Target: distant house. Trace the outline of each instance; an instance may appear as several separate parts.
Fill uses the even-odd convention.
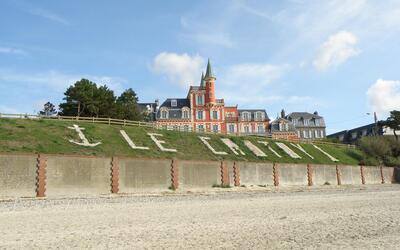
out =
[[[378,126],[374,123],[348,130],[341,131],[327,136],[327,138],[334,139],[335,139],[343,143],[350,144],[355,144],[360,138],[368,136],[381,135],[393,135],[393,131],[387,128],[383,128],[379,126]]]
[[[302,139],[313,139],[311,140],[317,139],[326,138],[326,127],[325,122],[323,117],[319,115],[317,111],[313,113],[301,112],[293,112],[286,116],[286,119],[292,122],[295,128],[298,137]]]
[[[276,117],[278,118],[273,121],[272,120],[270,127],[272,138],[275,139],[295,140],[299,139],[298,134],[297,136],[296,130],[294,125],[290,120],[286,119],[285,112],[286,111],[282,110],[281,115],[281,117]]]

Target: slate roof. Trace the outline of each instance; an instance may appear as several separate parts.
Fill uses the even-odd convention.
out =
[[[213,73],[212,69],[209,58],[208,60],[206,72],[204,79],[212,78],[216,79],[215,75]]]
[[[295,128],[292,122],[284,118],[278,118],[271,122],[271,132],[287,132],[285,131],[280,131],[279,128],[279,124],[282,123],[287,123],[288,125],[288,131],[295,131]]]
[[[240,117],[243,112],[250,112],[251,114],[251,120],[254,120],[255,116],[255,113],[258,112],[263,112],[264,114],[265,119],[266,119],[270,120],[269,119],[268,115],[265,109],[238,109],[239,115]]]
[[[186,98],[168,98],[161,104],[160,109],[161,109],[163,107],[168,108],[168,119],[183,119],[182,116],[182,109],[183,107],[187,107],[190,108],[190,100]],[[171,104],[172,99],[177,101],[177,105],[176,107],[172,107]],[[161,115],[161,114],[160,110],[157,113],[157,119],[160,119]]]
[[[317,115],[319,114],[314,114],[306,112],[293,112],[289,114],[285,117],[288,118],[296,119],[300,118],[309,119],[315,118],[320,119],[324,117]]]
[[[184,107],[189,107],[190,109],[190,100],[186,98],[168,98],[161,104],[160,108],[163,107],[165,107],[169,109],[180,109]],[[172,107],[171,104],[172,99],[177,101],[177,105],[176,107]]]

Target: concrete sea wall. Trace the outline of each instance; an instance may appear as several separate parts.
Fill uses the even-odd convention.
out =
[[[398,182],[400,177],[400,169],[387,167],[352,166],[334,165],[288,164],[220,161],[190,161],[162,159],[151,159],[116,157],[95,157],[52,155],[30,155],[0,154],[0,199],[27,197],[51,197],[74,196],[101,195],[143,192],[158,192],[170,189],[186,190],[210,188],[214,186],[230,187],[237,186],[308,186],[331,185],[356,185],[392,183]]]

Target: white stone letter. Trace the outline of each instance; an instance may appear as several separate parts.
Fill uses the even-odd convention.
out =
[[[330,158],[331,161],[338,162],[339,160],[335,158],[323,150],[319,147],[313,144],[312,144],[314,147],[324,154],[329,158]]]
[[[301,159],[301,157],[296,153],[292,150],[286,145],[285,144],[280,142],[276,142],[276,145],[280,148],[285,151],[285,153],[289,155],[292,158],[297,159]]]
[[[260,149],[251,142],[248,140],[244,140],[244,143],[256,156],[261,157],[267,157],[267,155]]]
[[[163,136],[162,134],[152,133],[147,133],[155,143],[160,149],[161,151],[166,152],[178,152],[176,151],[178,150],[174,149],[165,148],[161,145],[166,143],[164,142],[166,141],[159,140],[154,136],[158,136],[162,137]]]
[[[268,147],[269,150],[275,154],[278,158],[282,158],[282,156],[277,153],[277,152],[268,145],[269,143],[265,141],[258,141],[258,143],[262,144]]]
[[[239,155],[239,152],[241,155],[245,155],[246,154],[242,151],[241,150],[238,145],[231,141],[230,139],[226,138],[221,138],[221,139],[224,143],[224,144],[228,146],[235,155]]]
[[[306,152],[304,148],[299,144],[289,143],[294,147],[295,147],[301,151],[312,159],[314,159],[314,157],[307,152]]]
[[[83,132],[81,131],[85,129],[80,127],[79,126],[74,124],[73,127],[67,127],[70,129],[75,130],[78,134],[78,135],[82,142],[77,142],[71,139],[69,142],[79,145],[89,147],[94,147],[100,144],[101,144],[101,142],[93,143],[89,143],[89,142],[83,133]]]
[[[136,146],[124,130],[120,130],[120,132],[123,137],[132,149],[148,150],[150,149],[147,147]]]
[[[214,154],[219,155],[227,155],[227,153],[225,152],[220,151],[216,151],[209,143],[210,142],[206,141],[211,139],[209,137],[205,137],[199,136],[200,140],[206,145],[208,149],[210,149]]]

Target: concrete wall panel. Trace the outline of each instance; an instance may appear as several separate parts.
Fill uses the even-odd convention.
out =
[[[381,184],[382,182],[380,167],[372,166],[365,166],[364,169],[364,173],[365,183],[368,184]]]
[[[240,173],[241,185],[251,186],[254,185],[254,186],[259,185],[265,185],[272,186],[274,185],[273,176],[273,164],[271,163],[257,163],[241,162],[240,165]]]
[[[316,185],[324,185],[329,183],[331,185],[337,185],[336,165],[312,165],[313,173],[313,184]]]
[[[393,179],[394,169],[393,167],[383,167],[383,171],[384,181],[387,185],[388,184],[392,183]]]
[[[341,181],[342,185],[358,185],[362,184],[360,166],[340,166],[341,177]]]
[[[299,164],[279,164],[279,179],[280,185],[285,186],[292,186],[296,185],[307,186],[308,184],[307,169],[307,165]]]
[[[214,185],[221,185],[221,176],[220,167],[221,163],[216,161],[217,162],[200,162],[182,161],[178,161],[179,169],[179,181],[181,189],[196,188],[203,188],[207,187],[211,188]]]
[[[36,174],[37,156],[33,155],[0,155],[0,198],[25,197],[36,197]]]
[[[106,194],[110,193],[111,185],[111,158],[68,157],[66,156],[49,156],[47,164],[47,174],[46,196],[62,196],[91,195]]]
[[[167,190],[171,185],[171,160],[158,160],[142,159],[138,159],[121,158],[119,161],[120,170],[119,189],[119,193],[128,193],[146,190],[148,191],[153,190],[155,191],[160,190]]]

